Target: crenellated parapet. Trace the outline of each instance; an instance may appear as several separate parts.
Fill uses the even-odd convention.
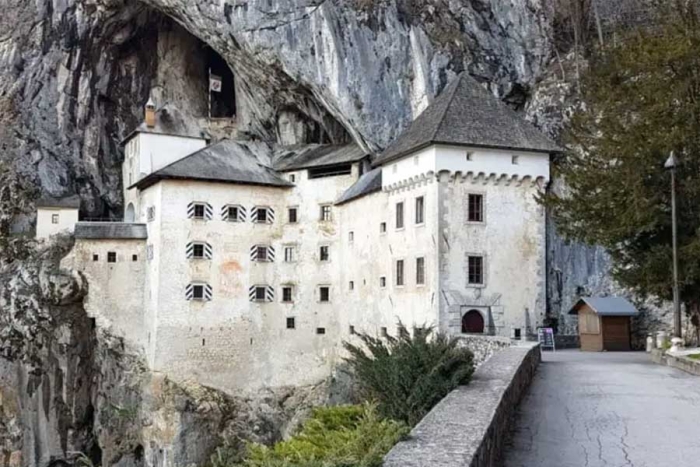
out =
[[[513,174],[477,171],[458,171],[446,170],[434,171],[430,170],[422,173],[415,174],[405,178],[383,186],[383,192],[400,192],[414,189],[435,182],[453,184],[459,183],[463,184],[501,186],[513,186],[517,188],[535,188],[542,191],[546,188],[548,182],[547,178],[541,175],[517,174]]]

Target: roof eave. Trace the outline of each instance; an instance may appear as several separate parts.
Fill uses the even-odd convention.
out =
[[[252,181],[226,180],[207,178],[199,178],[182,176],[157,174],[153,176],[150,175],[130,186],[128,189],[136,187],[140,190],[143,190],[163,180],[187,180],[194,181],[215,183],[236,184],[254,186],[264,186],[282,188],[293,188],[295,185],[289,182],[279,183],[256,182]]]

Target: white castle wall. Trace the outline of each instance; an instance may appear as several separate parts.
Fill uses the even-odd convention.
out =
[[[78,222],[79,214],[79,210],[75,208],[45,207],[39,207],[37,210],[36,233],[36,238],[39,239],[47,238],[55,234],[62,232],[73,232],[75,224]],[[53,224],[53,216],[58,214],[58,223]]]

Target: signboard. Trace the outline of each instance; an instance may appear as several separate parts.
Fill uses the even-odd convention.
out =
[[[216,75],[210,74],[210,92],[221,92],[222,88],[222,79],[221,77]]]
[[[552,328],[538,328],[538,341],[542,349],[550,348],[554,351],[556,350],[555,347],[554,333]]]

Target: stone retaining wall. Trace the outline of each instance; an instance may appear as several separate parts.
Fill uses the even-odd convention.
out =
[[[509,423],[522,396],[530,383],[541,358],[540,347],[535,343],[522,343],[521,345],[508,348],[496,353],[477,370],[471,383],[467,386],[460,387],[450,393],[412,430],[408,439],[397,444],[386,456],[384,462],[384,467],[490,467],[495,465],[503,447],[503,443],[508,437]]]
[[[652,359],[655,363],[664,364],[681,370],[694,375],[700,376],[700,360],[696,360],[680,355],[673,355],[666,353],[661,349],[653,349],[651,353]]]
[[[479,367],[483,363],[496,352],[500,350],[511,346],[511,339],[498,336],[472,335],[463,335],[458,337],[460,346],[465,347],[471,350],[474,356],[474,361],[475,367]]]

